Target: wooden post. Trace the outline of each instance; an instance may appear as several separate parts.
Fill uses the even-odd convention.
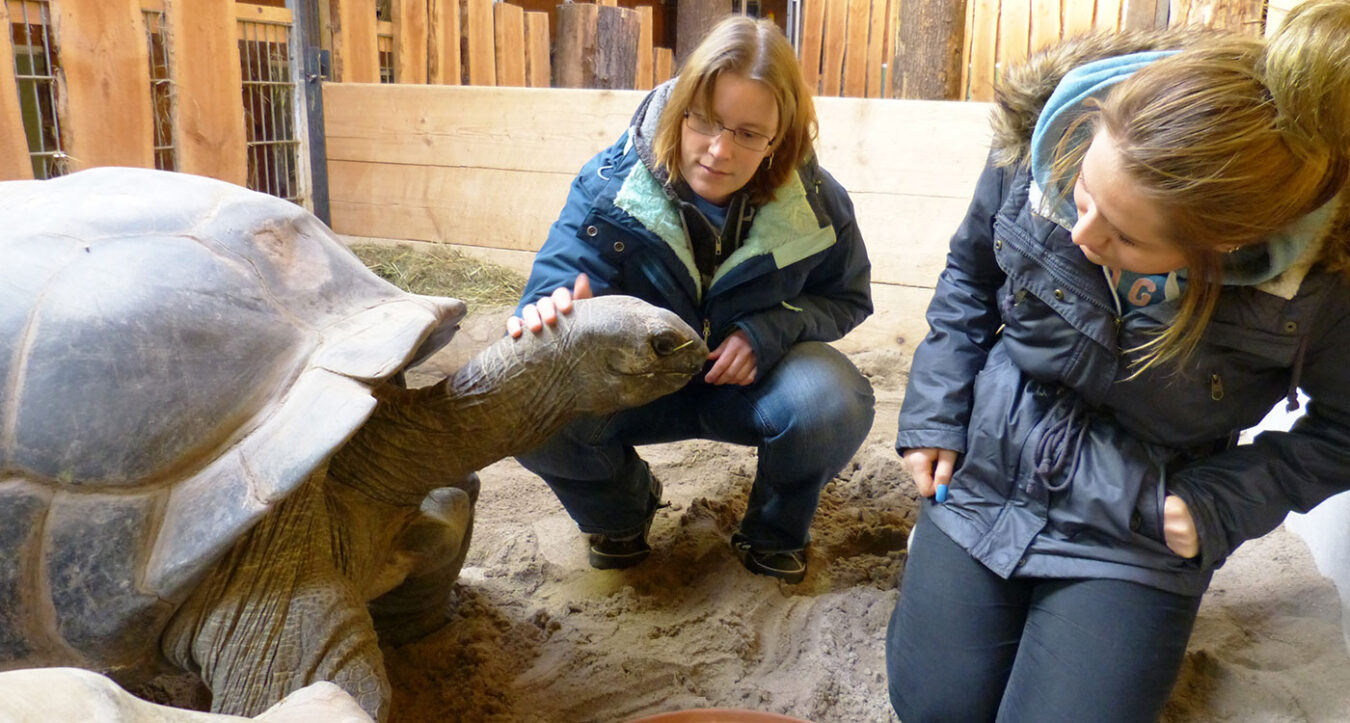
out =
[[[896,56],[892,64],[892,97],[929,100],[959,99],[961,95],[960,81],[966,19],[966,0],[904,0],[906,13],[900,25],[896,47]]]
[[[428,82],[434,84],[458,85],[462,83],[460,12],[460,0],[428,0]]]
[[[635,88],[636,54],[638,43],[638,16],[635,10],[602,5],[597,10],[597,55],[595,63],[595,84],[590,87],[609,89],[631,89]]]
[[[380,83],[380,76],[375,3],[371,0],[330,0],[334,4],[329,14],[333,20],[332,41],[333,45],[331,62],[334,79],[341,82]]]
[[[541,87],[546,88],[551,86],[550,39],[549,28],[549,17],[547,12],[525,12],[525,51],[526,85],[530,87]]]
[[[826,7],[822,41],[823,51],[820,95],[835,96],[840,95],[845,47],[845,35],[847,23],[847,0],[828,0]]]
[[[524,87],[526,83],[524,25],[524,12],[522,7],[504,2],[493,3],[495,48],[496,80],[498,86]]]
[[[814,93],[820,92],[821,48],[826,0],[803,0],[802,5],[803,17],[801,27],[801,37],[799,53],[799,59],[805,85]]]
[[[154,168],[153,120],[148,73],[148,53],[138,0],[65,0],[52,6],[56,47],[60,48],[59,99],[58,116],[68,133],[66,153],[70,158],[69,171],[112,165]]]
[[[591,3],[568,3],[556,7],[558,24],[553,67],[555,87],[572,88],[584,88],[594,79],[597,47],[597,26],[598,6]]]
[[[677,10],[675,64],[682,66],[689,53],[701,42],[709,30],[719,21],[732,12],[732,0],[679,0]]]
[[[12,62],[13,54],[9,18],[5,3],[0,0],[0,26],[5,29],[0,35],[0,59],[5,59],[9,64],[0,63],[0,119],[0,180],[27,180],[33,178],[32,164],[28,149]]]
[[[658,47],[653,49],[653,79],[654,87],[672,78],[673,76],[673,50],[663,47]]]
[[[176,95],[173,124],[179,171],[212,177],[240,185],[247,183],[246,129],[240,102],[241,74],[236,14],[241,5],[210,3],[190,7],[185,3],[167,3],[166,23],[173,48],[171,70]]]
[[[655,87],[652,81],[653,45],[653,27],[654,19],[652,7],[647,5],[637,7],[639,29],[636,53],[635,82],[633,88],[641,90],[646,90]]]
[[[491,86],[496,84],[492,0],[467,0],[466,27],[467,52],[468,66],[467,71],[470,85]]]
[[[968,57],[968,76],[969,82],[966,89],[966,100],[987,102],[993,100],[993,93],[999,6],[998,0],[971,0],[974,4],[969,25],[971,36]],[[902,45],[897,41],[897,55]],[[1071,3],[1071,7],[1085,4],[1083,3]],[[1089,12],[1088,21],[1092,20]],[[900,70],[897,64],[896,73]],[[906,24],[902,22],[901,29]]]
[[[428,51],[427,32],[428,10],[426,0],[394,0],[392,6],[393,37],[395,81],[399,83],[425,84],[427,80]]]
[[[851,97],[863,97],[866,93],[867,61],[867,41],[870,24],[869,18],[870,0],[848,0],[847,9],[846,47],[844,61],[843,86],[843,95]]]
[[[886,96],[882,78],[882,67],[883,63],[889,5],[888,0],[871,0],[869,29],[867,39],[867,49],[866,98],[880,98]]]

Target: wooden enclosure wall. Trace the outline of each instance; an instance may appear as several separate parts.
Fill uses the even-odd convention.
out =
[[[516,268],[526,268],[559,213],[575,173],[595,153],[614,141],[626,126],[642,92],[616,91],[331,84],[324,87],[332,224],[337,232],[352,236],[455,244]],[[987,151],[989,106],[975,103],[820,98],[817,102],[821,130],[818,151],[822,164],[850,191],[871,257],[878,312],[856,336],[876,345],[915,342],[925,329],[921,313],[945,258],[946,244],[964,210]]]
[[[211,4],[210,8],[196,8],[187,3],[158,0],[51,0],[49,32],[56,58],[56,118],[62,126],[66,171],[109,165],[154,167],[154,111],[149,84],[147,34],[142,11],[162,12],[178,46],[189,51],[175,54],[173,83],[176,98],[175,137],[179,169],[242,184],[246,181],[245,135],[240,97],[240,65],[235,26],[235,18],[279,11],[245,4]],[[18,101],[10,23],[40,23],[43,5],[26,0],[5,0],[0,59],[0,166],[0,180],[32,178],[21,105]]]

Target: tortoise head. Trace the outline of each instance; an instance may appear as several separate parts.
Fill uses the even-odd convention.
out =
[[[577,413],[603,414],[643,404],[680,389],[703,368],[709,351],[697,333],[675,314],[633,297],[613,295],[575,301],[572,313],[561,317],[555,339],[554,362],[570,371],[568,382],[573,385]],[[546,333],[539,338],[547,342],[550,335]]]

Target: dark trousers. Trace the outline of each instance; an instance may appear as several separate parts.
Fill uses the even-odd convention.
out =
[[[1001,721],[1010,723],[1066,721],[1099,723],[1156,720],[1176,680],[1201,600],[1121,580],[1000,578],[974,559],[926,518],[920,518],[902,581],[899,599],[887,630],[886,651],[890,696],[895,710],[904,723]]]

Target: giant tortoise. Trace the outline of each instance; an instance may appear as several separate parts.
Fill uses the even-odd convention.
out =
[[[626,296],[581,300],[556,329],[514,340],[505,335],[446,380],[418,389],[402,389],[395,377],[448,341],[466,310],[459,300],[409,295],[372,274],[315,216],[288,202],[204,177],[146,170],[101,167],[50,180],[0,183],[0,668],[73,666],[107,672],[125,685],[143,672],[177,668],[198,673],[213,695],[212,711],[252,716],[311,681],[335,681],[378,719],[387,719],[390,695],[379,642],[422,635],[445,623],[450,591],[467,546],[478,469],[540,442],[575,414],[608,412],[650,400],[681,387],[704,363],[708,351],[693,330],[672,314]]]

